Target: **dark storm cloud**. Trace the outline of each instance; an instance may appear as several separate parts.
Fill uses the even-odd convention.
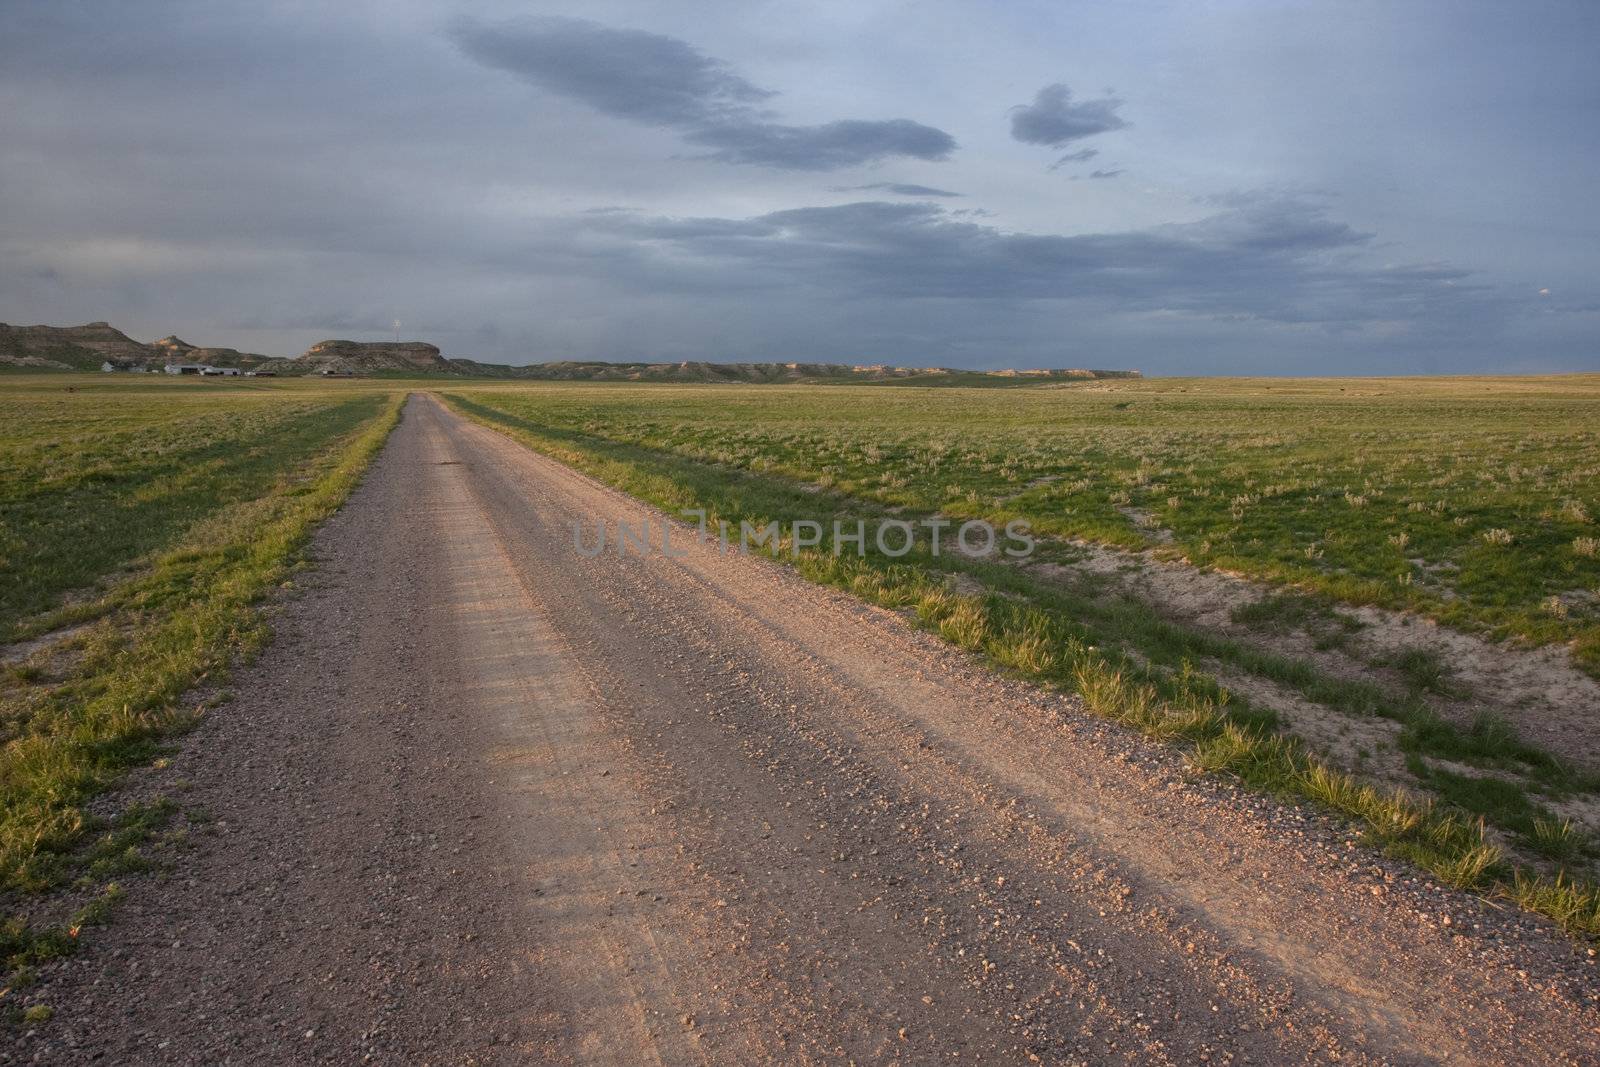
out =
[[[1113,97],[1073,102],[1071,91],[1065,84],[1056,83],[1040,89],[1031,105],[1018,105],[1011,110],[1011,135],[1017,141],[1057,148],[1077,140],[1126,127],[1127,123],[1116,114],[1123,101]]]
[[[506,71],[541,89],[573,99],[613,117],[679,130],[689,142],[711,149],[706,158],[792,170],[830,170],[899,156],[934,161],[947,159],[957,144],[947,132],[906,119],[835,121],[806,127],[773,122],[772,112],[758,106],[776,94],[753,85],[718,61],[679,39],[635,30],[621,30],[578,19],[540,18],[514,24],[489,26],[473,22],[457,23],[451,34],[463,53],[489,67]]]
[[[850,186],[830,186],[830,191],[838,192],[877,191],[890,193],[895,195],[911,197],[955,198],[962,197],[961,193],[916,184],[887,182],[879,182]]]
[[[745,220],[688,220],[608,215],[601,226],[617,240],[603,263],[644,278],[654,264],[678,273],[691,263],[708,284],[735,274],[747,283],[805,287],[834,299],[937,299],[975,301],[1084,301],[1114,306],[1123,311],[1182,313],[1210,319],[1254,320],[1343,330],[1430,314],[1445,322],[1453,315],[1477,315],[1489,297],[1461,271],[1437,265],[1380,269],[1354,265],[1347,255],[1367,245],[1372,237],[1328,217],[1316,207],[1293,201],[1261,202],[1197,222],[1142,231],[1064,236],[1013,233],[958,218],[934,205],[868,202],[780,211]]]

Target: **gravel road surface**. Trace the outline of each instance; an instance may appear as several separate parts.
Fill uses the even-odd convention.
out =
[[[163,772],[215,819],[166,876],[134,879],[115,923],[43,976],[57,1016],[0,1051],[6,1060],[72,1063],[936,1063],[1600,1063],[1600,1014],[1594,957],[1540,923],[1432,884],[1360,848],[1324,818],[1188,774],[1180,757],[1083,714],[1070,699],[997,678],[898,617],[804,582],[773,563],[674,538],[675,555],[580,555],[571,523],[643,518],[645,508],[419,395],[360,489],[316,539],[316,568],[276,612],[276,639]]]

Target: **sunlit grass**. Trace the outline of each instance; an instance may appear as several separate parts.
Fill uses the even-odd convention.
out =
[[[634,444],[723,468],[786,476],[892,506],[1001,520],[1024,515],[1041,531],[1133,548],[1154,546],[1204,564],[1280,581],[1348,603],[1413,609],[1462,627],[1544,643],[1573,640],[1578,661],[1600,672],[1600,597],[1572,596],[1600,588],[1595,519],[1600,502],[1600,376],[1539,379],[1428,379],[1292,381],[1152,380],[1011,391],[904,389],[570,386],[486,388],[469,393],[552,431]],[[1564,615],[1547,608],[1553,596],[1568,606]]]

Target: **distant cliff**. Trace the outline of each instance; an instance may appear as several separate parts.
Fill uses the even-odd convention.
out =
[[[95,322],[80,326],[62,327],[43,326],[16,326],[0,323],[0,364],[58,370],[98,370],[102,362],[108,360],[123,360],[142,363],[152,357],[149,348],[131,339],[105,322]]]
[[[272,369],[281,371],[282,366],[290,362],[281,358],[241,352],[232,348],[192,346],[173,335],[151,342],[150,348],[161,356],[159,361],[164,365],[168,363],[198,363],[222,367],[238,367],[246,369]]]
[[[171,334],[149,344],[139,343],[103,321],[69,327],[0,325],[0,365],[49,370],[98,371],[105,360],[125,369],[158,369],[172,363],[199,363],[222,367],[271,370],[280,375],[324,374],[485,378],[544,381],[651,382],[754,384],[800,384],[805,383],[1006,386],[1141,376],[1137,370],[1046,369],[974,371],[937,367],[902,367],[884,364],[717,362],[699,360],[643,362],[560,361],[518,366],[445,358],[437,346],[422,341],[368,342],[335,339],[318,342],[294,360],[242,352],[230,348],[196,347]]]
[[[160,369],[169,363],[192,362],[220,366],[255,368],[283,364],[287,361],[227,348],[198,348],[171,336],[149,344],[137,342],[105,322],[95,322],[80,326],[16,326],[0,323],[0,364],[50,370],[97,371],[108,361],[125,368]]]
[[[414,372],[456,374],[462,373],[441,356],[440,348],[425,342],[360,342],[345,340],[328,340],[317,343],[292,362],[302,371],[308,373],[332,372],[336,373],[365,374],[381,372]]]

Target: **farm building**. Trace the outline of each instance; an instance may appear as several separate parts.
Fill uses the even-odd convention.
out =
[[[165,373],[172,375],[198,375],[204,373],[208,368],[205,364],[191,363],[170,363],[165,366]]]
[[[238,368],[205,366],[200,373],[204,376],[239,376],[241,372]]]

